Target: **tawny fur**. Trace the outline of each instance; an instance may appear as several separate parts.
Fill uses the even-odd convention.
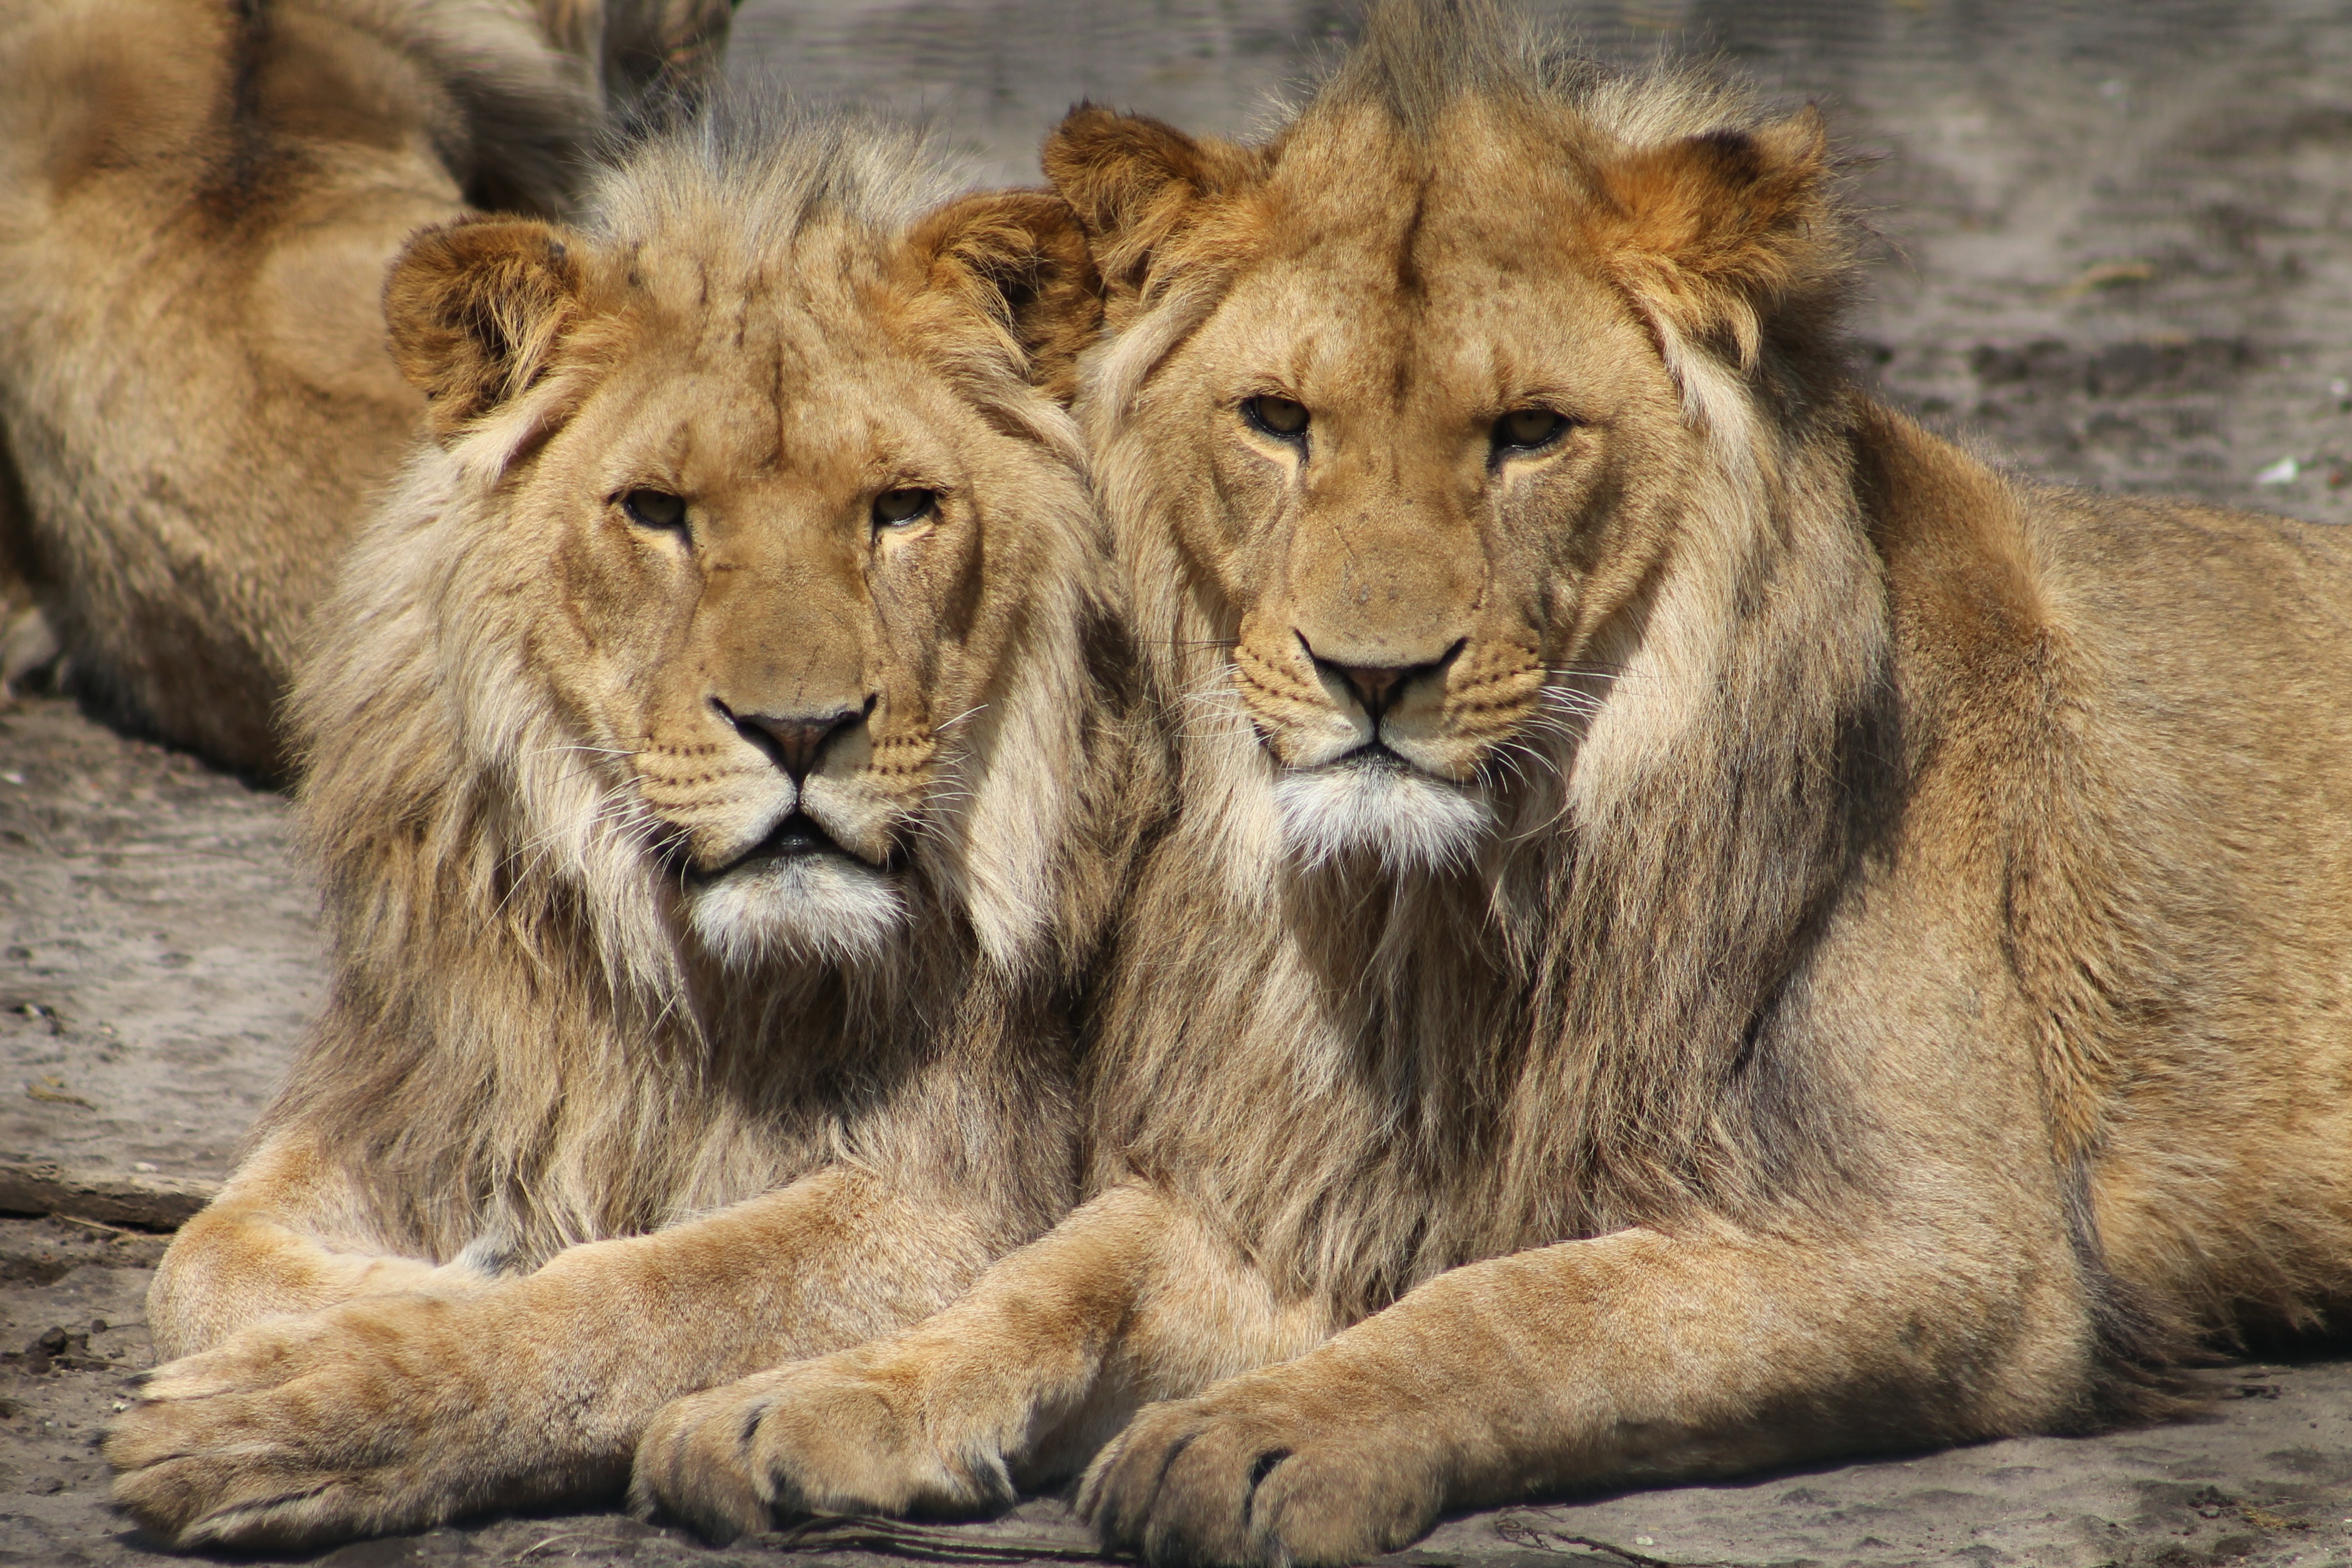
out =
[[[174,1543],[283,1547],[617,1488],[641,1422],[677,1395],[919,1320],[1069,1208],[1077,1181],[1069,1005],[1150,802],[1105,533],[1089,503],[1075,422],[1045,385],[1066,377],[1056,331],[1024,327],[1063,292],[1093,298],[1085,241],[1066,206],[1043,192],[972,195],[937,208],[941,178],[912,139],[851,124],[765,124],[754,116],[678,131],[599,183],[581,228],[486,219],[425,232],[407,249],[386,296],[401,361],[435,395],[435,426],[348,560],[294,700],[305,841],[323,874],[335,968],[329,1005],[238,1173],[166,1254],[149,1301],[163,1367],[109,1439],[120,1500]],[[896,921],[846,931],[766,881],[795,867],[896,911]],[[767,858],[761,847],[795,822],[814,822],[835,848]],[[876,499],[917,486],[936,497],[927,513],[885,526]],[[684,503],[669,524],[645,510],[655,492]]]
[[[482,205],[554,215],[569,206],[595,142],[614,133],[649,91],[689,86],[713,68],[728,26],[727,0],[0,0],[0,602],[30,600],[48,621],[79,689],[131,722],[229,767],[276,777],[286,760],[274,724],[308,613],[415,432],[422,404],[385,353],[379,297],[387,268],[409,231]]]
[[[1150,845],[1121,921],[1090,1072],[1091,1200],[934,1321],[891,1339],[680,1403],[640,1446],[635,1491],[723,1536],[782,1510],[973,1510],[1089,1461],[1078,1502],[1109,1544],[1168,1563],[1345,1564],[1403,1545],[1448,1508],[1869,1449],[2083,1426],[2163,1407],[2162,1371],[2200,1334],[2317,1322],[2352,1287],[2352,1038],[2343,954],[2352,922],[2352,542],[2324,527],[2014,482],[1872,403],[1845,379],[1836,331],[1850,234],[1816,115],[1773,119],[1737,93],[1670,73],[1627,77],[1547,56],[1476,5],[1389,4],[1336,79],[1265,144],[1239,146],[1083,107],[1047,142],[1045,166],[1093,236],[1112,334],[1088,363],[1081,401],[1151,679],[1179,738],[1178,814]]]

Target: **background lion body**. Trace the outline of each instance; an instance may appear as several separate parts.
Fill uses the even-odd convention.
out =
[[[180,1542],[296,1543],[617,1485],[638,1425],[662,1402],[762,1366],[865,1339],[942,1306],[991,1259],[1050,1225],[1076,1194],[1070,994],[1123,874],[1130,757],[1107,547],[1087,504],[1072,422],[1029,382],[1017,300],[1055,265],[1031,253],[1033,223],[1085,258],[1066,208],[1034,193],[971,197],[924,217],[945,187],[917,142],[860,126],[729,121],[671,132],[600,184],[581,229],[477,220],[419,236],[387,296],[402,361],[434,392],[440,442],[420,449],[347,562],[295,701],[307,838],[323,870],[336,972],[329,1005],[241,1170],[165,1256],[150,1308],[165,1368],[110,1441],[123,1500]],[[822,815],[833,789],[887,788],[903,805],[895,848],[875,849],[906,919],[872,949],[819,957],[688,919],[695,887],[744,874],[782,813]],[[787,784],[776,742],[748,728],[828,661],[870,694],[861,727]],[[867,514],[908,462],[943,490],[925,530],[883,537]],[[688,500],[685,522],[650,527],[622,502],[656,481]],[[686,852],[714,823],[732,835],[705,863]],[[772,785],[783,805],[737,821]]]
[[[427,0],[13,0],[0,6],[0,74],[17,85],[0,118],[0,564],[25,575],[83,686],[135,722],[226,765],[267,776],[283,763],[273,725],[309,609],[327,589],[334,562],[415,432],[423,404],[386,354],[379,301],[384,274],[407,233],[480,203],[554,213],[569,203],[586,151],[654,71],[713,59],[728,18],[724,0],[505,0],[481,6]]]
[[[2080,1426],[2167,1407],[2163,1369],[2201,1332],[2314,1322],[2352,1293],[2352,1043],[2342,954],[2352,933],[2352,548],[2321,527],[2018,484],[1874,405],[1848,383],[1835,326],[1850,268],[1818,119],[1769,120],[1738,93],[1670,75],[1629,79],[1518,50],[1482,6],[1394,4],[1315,102],[1262,145],[1237,147],[1084,107],[1047,142],[1046,168],[1094,238],[1111,330],[1081,398],[1153,686],[1178,723],[1176,815],[1147,849],[1111,957],[1089,1081],[1093,1198],[932,1321],[695,1412],[712,1429],[755,1429],[738,1458],[780,1497],[830,1510],[969,1508],[1095,1455],[1079,1501],[1111,1545],[1183,1563],[1341,1563],[1402,1546],[1446,1509],[1650,1477],[1711,1475],[1862,1448]],[[1367,738],[1391,752],[1358,792],[1399,814],[1444,787],[1491,826],[1453,856],[1391,852],[1379,812],[1328,811],[1301,828],[1293,781],[1327,777]],[[639,1487],[721,1532],[743,1523],[677,1457],[696,1449],[666,1416],[639,1451]],[[879,1411],[845,1444],[826,1425],[856,1400]],[[1534,409],[1539,440],[1506,443],[1513,411]]]

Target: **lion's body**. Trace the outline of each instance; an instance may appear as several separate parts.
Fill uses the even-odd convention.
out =
[[[681,130],[601,184],[581,232],[520,221],[456,224],[414,241],[386,295],[400,361],[432,395],[436,428],[351,553],[294,701],[307,844],[323,871],[336,973],[327,1008],[241,1170],[166,1254],[149,1308],[165,1368],[110,1440],[124,1501],[182,1542],[298,1543],[617,1485],[638,1424],[679,1394],[914,1321],[1069,1207],[1077,1181],[1068,998],[1126,865],[1121,826],[1138,820],[1109,555],[1088,502],[1069,415],[1026,378],[1052,376],[1051,347],[1015,342],[1024,301],[1086,252],[1066,208],[1044,195],[979,195],[925,216],[944,187],[912,141],[852,126]],[[914,517],[884,520],[875,492],[932,498]]]
[[[624,66],[674,50],[682,67],[724,35],[720,0],[620,0],[610,10],[576,0],[508,0],[484,6],[434,0],[8,0],[0,5],[0,75],[16,86],[0,114],[0,460],[20,481],[24,517],[1,519],[0,556],[26,576],[83,688],[154,733],[234,768],[275,775],[283,763],[273,723],[309,609],[327,589],[334,562],[415,433],[423,406],[385,351],[380,300],[384,274],[407,233],[485,201],[555,213],[570,200],[580,163],[632,88]]]
[[[2352,542],[2312,525],[2019,484],[1874,405],[1846,381],[1834,325],[1849,271],[1817,122],[1766,120],[1731,92],[1517,58],[1475,6],[1391,5],[1332,86],[1266,144],[1240,148],[1081,108],[1048,144],[1045,165],[1094,237],[1111,326],[1081,398],[1154,687],[1179,726],[1176,816],[1146,850],[1110,961],[1090,1078],[1091,1199],[936,1320],[886,1341],[681,1404],[640,1448],[637,1488],[720,1533],[757,1522],[733,1499],[830,1510],[972,1508],[1093,1458],[1079,1502],[1111,1543],[1166,1563],[1349,1563],[1404,1544],[1446,1508],[1866,1449],[2084,1426],[2166,1407],[2165,1365],[2202,1332],[2320,1321],[2352,1284]]]

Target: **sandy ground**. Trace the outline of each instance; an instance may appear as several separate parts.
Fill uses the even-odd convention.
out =
[[[2115,489],[2175,490],[2336,522],[2352,513],[2352,7],[2288,0],[2011,4],[1975,0],[1622,0],[1559,7],[1596,49],[1624,58],[1697,46],[1791,102],[1817,99],[1830,113],[1876,232],[1869,291],[1857,304],[1855,360],[1896,403],[2029,473]],[[132,1563],[152,1557],[108,1510],[93,1439],[148,1354],[141,1304],[162,1238],[217,1182],[318,1001],[321,981],[310,889],[289,858],[286,803],[42,700],[0,712],[0,1563]],[[2210,1419],[2080,1440],[2038,1439],[1455,1520],[1401,1562],[1473,1564],[2046,1564],[2352,1563],[2352,1357],[2342,1345],[2219,1367]],[[1034,179],[1035,138],[1070,100],[1087,94],[1207,129],[1242,131],[1345,26],[1325,0],[746,1],[735,68],[814,100],[845,100],[926,116],[984,179]],[[503,1521],[341,1548],[319,1560],[351,1564],[590,1562],[750,1564],[814,1545],[772,1537],[718,1553],[609,1512]],[[990,1528],[900,1534],[897,1552],[988,1561],[1061,1560],[1084,1551],[1065,1510],[1047,1499]],[[829,1538],[850,1562],[866,1555],[855,1534]]]
[[[2032,1564],[2039,1568],[2195,1568],[2207,1564],[2352,1564],[2352,1360],[2325,1357],[2290,1362],[2242,1362],[2213,1371],[2211,1413],[2199,1420],[2087,1438],[2024,1438],[1920,1456],[1815,1468],[1725,1485],[1664,1489],[1451,1519],[1416,1548],[1386,1561],[1423,1568],[1660,1568],[1737,1563],[1744,1568],[1889,1568],[1916,1563]],[[98,1436],[129,1394],[128,1374],[150,1360],[141,1305],[162,1238],[48,1217],[0,1224],[0,1563],[121,1565],[167,1563],[109,1511]],[[598,1563],[744,1568],[807,1554],[814,1542],[774,1534],[716,1551],[612,1511],[483,1521],[411,1536],[352,1543],[304,1560],[349,1566]],[[1086,1558],[1088,1538],[1058,1500],[1042,1499],[982,1526],[836,1526],[818,1536],[842,1568],[908,1556],[958,1562],[1050,1563]]]

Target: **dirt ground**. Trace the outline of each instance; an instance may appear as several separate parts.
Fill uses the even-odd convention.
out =
[[[1551,6],[1604,55],[1701,49],[1789,100],[1822,102],[1875,230],[1872,278],[1855,312],[1855,362],[1901,406],[2031,474],[2116,489],[2171,489],[2331,522],[2352,521],[2352,6],[2283,0],[1621,0]],[[177,755],[99,727],[58,699],[0,710],[0,1564],[159,1562],[107,1510],[95,1437],[148,1355],[141,1304],[163,1237],[218,1181],[320,995],[311,890],[289,857],[286,803]],[[2217,1367],[2210,1418],[2084,1439],[2034,1439],[1457,1519],[1399,1561],[1423,1564],[2005,1564],[2352,1563],[2352,1350],[2342,1344]],[[925,115],[984,179],[1034,179],[1035,138],[1073,99],[1088,95],[1207,129],[1240,131],[1346,30],[1345,9],[1320,0],[745,0],[733,69],[814,100],[846,100]],[[717,1553],[607,1511],[499,1521],[341,1548],[317,1560],[346,1564],[541,1563],[767,1563],[820,1544],[772,1536]],[[896,1553],[1007,1563],[1082,1557],[1085,1536],[1046,1499],[991,1527],[897,1532]],[[824,1539],[852,1563],[885,1542],[851,1532]]]

